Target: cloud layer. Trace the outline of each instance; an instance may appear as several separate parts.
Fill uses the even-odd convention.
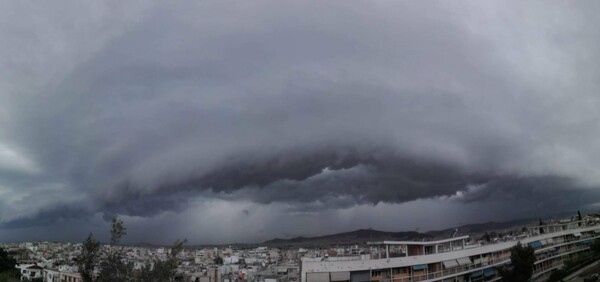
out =
[[[328,2],[180,3],[172,6],[145,1],[86,5],[71,1],[45,7],[10,2],[1,4],[0,87],[0,223],[6,228],[42,228],[50,223],[120,215],[131,217],[131,224],[143,226],[174,212],[182,221],[192,211],[204,211],[199,201],[215,201],[232,220],[222,228],[235,234],[251,211],[240,212],[233,206],[273,207],[283,218],[297,214],[331,214],[347,210],[386,209],[438,210],[442,207],[465,211],[478,211],[483,203],[497,203],[497,208],[518,198],[523,210],[536,215],[551,208],[572,209],[596,202],[599,183],[600,145],[596,141],[600,130],[599,61],[596,4],[592,1],[576,7],[562,3],[531,2],[439,3],[405,2]],[[276,228],[265,228],[265,239]],[[384,228],[395,228],[387,218]],[[263,222],[281,218],[264,217]]]

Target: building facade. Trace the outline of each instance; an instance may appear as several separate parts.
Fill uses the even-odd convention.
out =
[[[496,243],[484,244],[470,241],[469,236],[465,236],[435,241],[418,242],[412,241],[388,241],[367,243],[372,247],[377,247],[380,251],[359,256],[345,257],[302,257],[300,282],[398,282],[421,281],[496,281],[502,279],[498,274],[498,269],[510,264],[511,248],[519,243],[533,247],[535,251],[536,259],[532,281],[545,281],[553,270],[561,268],[566,261],[591,253],[590,245],[595,239],[600,238],[600,225],[586,221],[573,221],[534,227],[527,233],[516,237],[506,238]]]

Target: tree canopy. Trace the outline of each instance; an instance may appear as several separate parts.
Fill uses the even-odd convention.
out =
[[[134,271],[132,262],[127,262],[124,249],[123,247],[116,247],[120,242],[121,238],[127,234],[123,221],[117,218],[113,218],[111,228],[110,250],[104,259],[100,259],[100,243],[90,234],[83,245],[81,254],[78,258],[79,269],[83,282],[123,282],[127,281],[138,282],[155,282],[172,281],[178,264],[177,256],[182,250],[186,240],[177,240],[172,248],[170,253],[167,259],[163,261],[159,260],[155,260],[148,262],[138,271]],[[100,270],[96,278],[94,274],[95,266],[99,266]]]
[[[511,249],[511,267],[508,269],[501,272],[501,277],[502,275],[504,281],[517,282],[527,282],[531,277],[533,273],[533,267],[536,259],[535,255],[534,250],[531,246],[524,246],[519,243]]]
[[[592,251],[596,256],[600,255],[600,239],[595,239],[591,245],[590,247]]]
[[[0,248],[0,281],[11,281],[8,279],[20,277],[20,275],[15,266],[17,262],[16,261],[11,255],[2,248]]]
[[[87,238],[82,247],[82,252],[78,259],[78,263],[79,271],[81,275],[83,282],[92,282],[94,274],[93,275],[94,268],[96,264],[98,253],[100,249],[100,245],[99,241],[95,240],[92,233],[90,233]]]
[[[16,261],[15,259],[10,256],[9,255],[3,248],[0,248],[0,272],[4,272],[6,271],[15,269]]]

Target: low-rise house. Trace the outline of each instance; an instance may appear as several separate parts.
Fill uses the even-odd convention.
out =
[[[43,278],[43,267],[40,266],[35,263],[33,264],[22,264],[16,265],[16,268],[18,268],[21,275],[21,280],[25,281],[27,280]]]

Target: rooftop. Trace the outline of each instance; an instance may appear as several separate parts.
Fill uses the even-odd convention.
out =
[[[432,241],[385,241],[371,242],[367,242],[367,245],[434,245],[447,243],[455,241],[460,241],[469,239],[470,235],[466,235],[458,237],[457,237],[438,240]]]

